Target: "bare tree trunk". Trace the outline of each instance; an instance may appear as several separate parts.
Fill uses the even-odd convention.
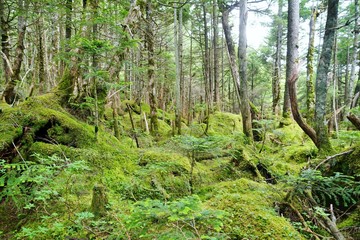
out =
[[[346,103],[349,107],[350,109],[351,105],[352,99],[354,95],[354,88],[356,76],[356,71],[358,52],[358,41],[359,29],[358,25],[359,11],[359,7],[358,0],[355,0],[355,13],[354,30],[353,49],[352,55],[351,58],[351,70],[348,88],[348,98],[346,99]]]
[[[315,48],[315,31],[316,21],[319,14],[317,7],[313,7],[311,17],[309,25],[310,30],[309,35],[309,41],[307,55],[307,67],[306,88],[306,107],[307,107],[306,111],[307,111],[306,117],[309,121],[310,120],[312,119],[314,115],[315,99],[314,79],[313,81],[314,74],[314,69],[313,64]]]
[[[327,151],[332,149],[329,139],[327,129],[326,122],[326,109],[327,89],[328,91],[327,85],[328,75],[332,53],[332,51],[334,44],[338,13],[338,6],[339,0],[328,0],[328,9],[327,16],[324,39],[318,69],[317,68],[316,87],[315,118],[315,128],[317,136],[317,147],[321,150]]]
[[[317,141],[316,131],[306,124],[303,120],[298,109],[296,89],[296,83],[298,79],[299,75],[298,70],[299,66],[298,65],[299,58],[298,54],[299,30],[299,0],[288,0],[288,22],[287,45],[286,68],[286,80],[288,87],[291,106],[291,109],[294,119],[303,130],[312,140],[316,145]]]
[[[208,105],[211,109],[212,103],[212,83],[210,61],[210,52],[208,34],[208,27],[206,15],[207,11],[206,10],[206,1],[203,1],[202,5],[203,15],[204,38],[204,45],[205,49],[204,50],[205,54],[204,63],[205,88],[205,100]]]
[[[243,132],[249,139],[253,139],[252,126],[250,107],[248,94],[247,81],[247,37],[246,33],[247,23],[247,16],[248,12],[247,7],[247,0],[240,0],[240,24],[239,29],[239,50],[240,80],[241,84],[240,93],[240,108],[242,116],[243,124]]]
[[[181,134],[181,116],[182,112],[181,95],[181,70],[179,40],[179,34],[180,36],[179,29],[179,24],[183,24],[178,22],[178,18],[177,13],[178,8],[176,3],[174,3],[174,35],[175,53],[176,73],[176,86],[175,90],[176,100],[175,121],[176,134]]]
[[[190,35],[190,54],[189,59],[190,57],[189,68],[189,80],[188,103],[188,117],[187,121],[188,125],[190,125],[192,120],[192,112],[193,114],[192,107],[192,81],[193,75],[192,71],[193,57],[193,39],[192,35]],[[192,33],[193,27],[193,23],[191,23],[191,29],[190,34],[193,34]]]
[[[213,100],[218,110],[220,110],[220,103],[219,82],[219,62],[218,33],[218,12],[217,1],[213,0],[213,73],[214,91],[214,95]]]
[[[235,88],[235,92],[242,109],[242,113],[243,127],[243,133],[247,136],[252,140],[251,116],[248,98],[246,101],[247,93],[246,86],[241,86],[239,70],[236,60],[235,48],[234,45],[229,24],[229,14],[231,10],[236,6],[234,5],[227,8],[218,1],[220,9],[222,13],[222,23],[225,37],[226,41],[228,55],[232,77],[234,82]],[[243,10],[241,16],[242,16],[241,20],[245,20],[244,24],[246,25],[246,14]],[[245,50],[246,52],[246,34],[245,36],[245,42],[242,38],[242,48],[244,48],[243,44],[245,43]],[[242,71],[244,71],[244,66],[246,70],[246,64],[242,66]],[[244,37],[244,31],[240,34]],[[246,90],[246,96],[242,95]],[[242,31],[246,30],[243,25]],[[247,79],[243,77],[243,81]],[[246,89],[241,89],[243,87]],[[244,72],[241,73],[244,74]]]
[[[156,99],[155,94],[156,96],[155,89],[156,91],[155,84],[155,71],[154,46],[154,35],[153,30],[154,26],[152,16],[152,4],[151,0],[146,0],[146,21],[147,26],[146,35],[146,39],[148,54],[148,70],[147,72],[149,84],[148,85],[149,98],[150,108],[150,130],[151,134],[155,135],[158,131],[157,107]]]
[[[337,110],[338,106],[337,87],[337,40],[337,34],[335,33],[334,47],[333,54],[333,68],[332,79],[331,79],[333,83],[332,100],[332,107],[333,115],[329,121],[329,125],[328,129],[329,133],[333,131],[333,130],[335,126],[336,138],[338,135],[338,130],[339,132],[338,125],[338,116],[337,118],[338,113]]]
[[[349,73],[350,57],[350,47],[348,44],[347,49],[347,57],[345,71],[345,82],[344,86],[345,84],[344,95],[344,102],[345,104],[348,100],[349,98]]]
[[[280,94],[280,90],[281,68],[281,58],[282,52],[281,54],[283,29],[282,18],[283,13],[282,12],[283,2],[284,1],[280,0],[278,2],[278,11],[276,23],[277,23],[276,38],[277,36],[276,43],[276,49],[275,58],[274,71],[272,85],[272,93],[273,97],[272,110],[274,115],[278,115],[279,114]]]
[[[92,79],[93,87],[92,85],[95,105],[95,130],[94,128],[95,136],[95,140],[97,140],[99,128],[99,113],[98,98],[98,94],[97,90],[98,84],[96,73],[98,70],[98,55],[94,52],[92,56],[92,69],[95,73],[95,75]],[[97,40],[98,36],[98,26],[97,22],[98,12],[98,8],[99,0],[91,0],[90,3],[92,7],[92,37],[94,41]]]

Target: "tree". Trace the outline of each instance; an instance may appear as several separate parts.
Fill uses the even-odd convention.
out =
[[[152,16],[152,0],[146,0],[146,24],[147,26],[145,35],[145,39],[147,44],[148,60],[148,68],[147,72],[148,78],[148,88],[150,108],[150,131],[152,134],[156,134],[158,130],[157,109],[157,105],[155,93],[155,71],[154,46],[154,35],[153,31],[154,27]]]
[[[10,8],[9,7],[6,0],[0,0],[0,12],[1,42],[1,56],[3,60],[4,76],[6,85],[9,82],[12,70],[10,60],[9,61],[10,55],[10,51],[9,34],[11,18],[10,14],[5,14],[5,12],[11,13],[10,12],[8,8]]]
[[[246,33],[248,12],[247,5],[247,0],[241,0],[240,3],[240,9],[239,42],[239,58],[240,80],[241,88],[239,89],[240,101],[240,107],[242,116],[243,126],[243,131],[245,135],[251,139],[253,138],[252,129],[252,124],[250,108],[250,104],[248,95],[247,80],[247,37]]]
[[[298,48],[299,14],[299,4],[298,0],[289,0],[288,17],[288,41],[286,75],[286,80],[288,84],[291,105],[291,109],[294,119],[303,130],[312,140],[319,150],[324,151],[332,150],[328,136],[325,116],[326,114],[327,77],[329,70],[335,36],[335,32],[336,28],[338,11],[338,0],[328,0],[328,12],[323,45],[320,58],[319,65],[317,70],[316,87],[315,118],[315,129],[306,124],[302,118],[298,108],[296,92],[296,82],[298,78]]]
[[[231,72],[235,87],[235,91],[241,106],[241,112],[243,124],[243,131],[246,136],[252,141],[252,134],[251,117],[249,101],[247,93],[246,64],[246,24],[247,16],[246,1],[244,0],[241,3],[240,19],[241,19],[240,27],[239,48],[239,60],[242,61],[240,68],[241,73],[239,73],[239,68],[237,65],[235,50],[230,28],[229,23],[229,13],[236,5],[229,6],[225,6],[223,2],[218,1],[219,7],[222,14],[222,24],[226,41],[227,49],[230,65]]]
[[[332,53],[332,49],[334,45],[336,27],[337,25],[338,12],[338,8],[339,0],[328,0],[328,7],[324,38],[319,64],[317,69],[316,86],[316,90],[315,95],[316,99],[315,106],[315,129],[317,137],[317,147],[323,150],[327,150],[331,149],[331,146],[328,135],[326,121],[326,109],[327,83],[328,75]]]
[[[315,48],[315,28],[318,15],[319,16],[320,12],[318,8],[319,7],[313,7],[311,10],[311,14],[310,18],[309,27],[310,31],[309,32],[309,40],[307,54],[307,64],[306,69],[307,67],[306,86],[306,100],[307,114],[307,118],[310,119],[313,117],[314,113],[315,102],[315,98],[314,79],[313,81],[314,73],[314,69],[313,64]]]
[[[280,97],[280,90],[281,68],[282,44],[283,32],[283,28],[282,17],[283,13],[282,9],[283,5],[283,1],[279,0],[278,3],[278,11],[275,22],[277,26],[276,27],[276,48],[275,57],[274,70],[272,84],[272,91],[273,99],[272,108],[273,114],[277,115],[279,111]]]
[[[21,68],[23,60],[25,46],[24,43],[25,36],[27,24],[27,16],[28,8],[29,4],[27,0],[18,0],[18,11],[17,20],[18,28],[17,41],[15,54],[15,59],[11,69],[10,79],[7,84],[2,96],[8,104],[13,104],[16,99],[18,98],[18,94],[16,93],[15,89],[17,82],[21,80],[20,76]],[[9,56],[6,55],[8,68],[10,63]]]
[[[358,43],[359,28],[358,24],[359,12],[359,5],[358,0],[354,0],[355,6],[355,17],[354,28],[353,32],[354,32],[353,44],[353,48],[351,58],[351,71],[349,81],[347,86],[345,86],[347,89],[347,96],[346,103],[350,109],[351,103],[353,99],[354,93],[355,78],[356,78],[355,74],[356,70],[358,53],[358,47],[359,41]]]
[[[181,42],[182,28],[179,26],[183,23],[178,21],[178,9],[180,12],[182,11],[181,6],[179,9],[176,3],[174,3],[174,42],[175,52],[176,74],[176,82],[175,91],[176,97],[175,95],[176,100],[175,119],[175,121],[176,133],[180,135],[181,133],[181,118],[182,112],[181,91],[181,81],[182,77],[181,64],[180,55],[181,49],[180,47],[182,43]]]
[[[298,70],[298,61],[299,33],[299,18],[300,20],[299,11],[299,0],[288,0],[288,21],[287,44],[286,67],[286,81],[288,88],[292,114],[295,120],[298,124],[304,131],[314,141],[315,145],[317,141],[315,132],[312,128],[305,124],[299,112],[298,107],[296,92],[296,83],[298,79],[299,75]]]

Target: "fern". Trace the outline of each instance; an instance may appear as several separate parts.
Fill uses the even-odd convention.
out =
[[[316,170],[311,169],[307,169],[302,171],[299,177],[291,180],[290,181],[293,187],[295,195],[304,197],[306,196],[305,191],[311,191],[314,198],[317,202],[325,205],[328,200],[333,200],[337,206],[338,205],[342,204],[347,207],[349,203],[350,204],[356,203],[356,199],[360,194],[360,183],[356,181],[354,177],[342,174],[344,173],[337,172],[332,176],[328,177],[322,176],[321,172]]]

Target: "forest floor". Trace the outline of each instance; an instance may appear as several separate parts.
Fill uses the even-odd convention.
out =
[[[172,136],[173,115],[159,110],[159,131],[154,137],[146,131],[147,121],[143,114],[149,114],[149,107],[128,102],[133,107],[127,108],[125,102],[119,111],[120,138],[113,135],[114,120],[111,108],[103,108],[99,131],[96,137],[91,113],[79,115],[72,110],[62,108],[53,93],[29,99],[13,107],[0,102],[0,239],[321,239],[332,235],[321,220],[321,216],[335,217],[339,228],[348,239],[360,239],[360,209],[359,200],[360,188],[358,183],[360,174],[360,131],[340,131],[331,141],[335,151],[328,156],[319,154],[316,148],[296,124],[291,122],[279,129],[277,120],[263,120],[259,122],[260,141],[251,144],[242,133],[240,115],[228,113],[214,112],[207,118],[208,130],[205,135],[206,123],[199,113],[190,125],[183,123],[181,136]],[[327,211],[331,203],[335,210]],[[136,148],[135,137],[140,147]],[[133,119],[133,128],[130,119],[130,114]]]

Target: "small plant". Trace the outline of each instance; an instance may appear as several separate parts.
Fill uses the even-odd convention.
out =
[[[213,156],[220,155],[224,151],[223,148],[229,144],[229,139],[222,136],[210,136],[203,138],[199,138],[188,135],[183,136],[177,136],[172,139],[180,148],[182,150],[186,153],[190,160],[191,169],[190,170],[190,177],[189,181],[190,185],[190,192],[193,193],[193,171],[195,166],[196,160],[200,158],[200,156],[205,154]]]
[[[54,180],[61,172],[65,172],[69,174],[75,174],[85,170],[89,170],[84,161],[76,161],[72,162],[67,158],[62,158],[55,155],[46,157],[37,154],[32,155],[36,158],[36,162],[29,161],[25,161],[22,163],[13,163],[9,164],[2,160],[0,162],[0,185],[3,189],[0,193],[0,199],[11,200],[19,210],[23,209],[30,210],[41,206],[46,213],[46,207],[51,204],[51,200],[59,195],[58,187],[54,185]],[[67,186],[61,186],[65,188]]]

